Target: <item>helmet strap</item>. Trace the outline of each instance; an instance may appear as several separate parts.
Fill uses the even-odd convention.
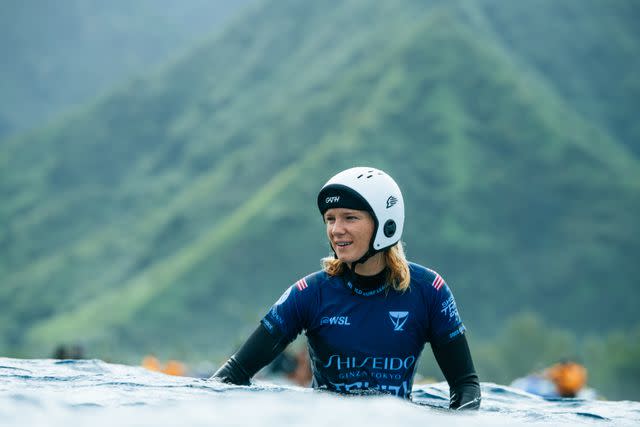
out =
[[[354,262],[353,262],[350,267],[348,263],[347,266],[352,273],[355,274],[355,269],[357,264],[363,264],[373,256],[380,251],[374,249],[372,243],[371,245],[370,243],[369,248],[365,254],[359,259]],[[373,238],[372,236],[372,240],[373,242]]]
[[[379,224],[376,216],[373,211],[368,211],[372,218],[374,222],[374,230],[369,243],[369,247],[367,251],[361,258],[356,261],[352,263],[350,267],[347,265],[355,275],[355,269],[357,264],[363,264],[370,258],[381,251],[374,249],[373,245],[377,232]]]

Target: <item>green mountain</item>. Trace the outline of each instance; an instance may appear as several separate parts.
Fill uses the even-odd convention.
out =
[[[105,2],[97,0],[66,0],[63,5],[31,0],[4,0],[0,17],[0,55],[5,59],[0,69],[0,91],[3,101],[0,107],[0,137],[6,137],[19,131],[33,128],[89,101],[132,75],[146,75],[152,67],[166,62],[194,43],[219,31],[226,19],[244,5],[248,1],[202,0],[187,0],[178,2],[163,0],[139,0],[134,2],[119,0]]]
[[[505,7],[504,0],[486,0],[478,3],[477,7],[482,12],[470,14],[472,21],[494,35],[494,41],[516,61],[520,63],[553,91],[578,114],[586,120],[595,122],[602,130],[623,143],[638,157],[640,153],[640,126],[633,113],[637,107],[640,96],[640,82],[637,77],[640,66],[640,29],[637,24],[640,12],[637,2],[630,0],[617,0],[609,1],[595,0],[555,2],[551,0],[543,0],[527,7]]]
[[[160,72],[128,83],[73,116],[26,136],[9,140],[0,150],[0,275],[0,353],[46,356],[57,342],[82,341],[93,355],[122,359],[148,353],[217,358],[227,355],[289,284],[319,267],[319,258],[329,253],[315,199],[318,189],[334,173],[349,166],[370,164],[390,172],[403,188],[407,205],[406,246],[410,259],[441,271],[456,295],[465,322],[475,337],[492,337],[509,316],[525,311],[537,313],[552,327],[561,326],[583,334],[626,328],[635,321],[639,247],[640,167],[632,128],[619,129],[605,100],[591,92],[599,74],[578,66],[580,85],[575,92],[563,91],[564,35],[544,30],[549,18],[572,26],[585,45],[598,45],[601,38],[638,41],[616,19],[627,22],[629,10],[591,1],[586,15],[583,2],[464,2],[407,0],[373,6],[363,0],[351,0],[328,6],[319,2],[265,1],[252,8],[222,34]],[[627,96],[615,117],[633,117],[638,98]],[[547,49],[539,51],[527,35],[545,34]],[[610,24],[592,28],[593,16],[607,16]],[[637,87],[638,75],[624,74],[632,81],[619,87]],[[539,64],[555,64],[553,73]]]

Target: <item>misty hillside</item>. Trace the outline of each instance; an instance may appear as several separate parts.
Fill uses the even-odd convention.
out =
[[[0,150],[0,222],[7,225],[0,230],[0,350],[5,354],[42,355],[62,340],[80,340],[94,353],[115,357],[175,351],[218,358],[232,350],[291,282],[319,267],[319,258],[329,253],[315,199],[320,186],[339,170],[356,165],[372,165],[388,171],[403,188],[407,210],[404,239],[410,259],[438,270],[452,287],[468,328],[478,337],[491,336],[507,317],[526,310],[541,314],[552,326],[564,326],[580,333],[601,333],[635,324],[640,245],[640,171],[634,127],[617,127],[618,120],[631,124],[639,103],[625,88],[638,88],[640,76],[621,66],[628,49],[605,51],[614,58],[598,65],[627,80],[610,82],[618,96],[613,100],[597,96],[602,71],[573,63],[577,85],[566,90],[567,34],[546,30],[548,15],[574,28],[572,36],[597,54],[602,38],[638,49],[636,33],[627,24],[630,10],[603,2],[577,2],[499,2],[487,0],[479,3],[407,0],[371,7],[369,1],[353,0],[328,7],[319,2],[263,1],[220,35],[161,72],[129,82],[68,119],[6,143]],[[546,50],[537,48],[533,37],[544,33]]]
[[[164,0],[110,1],[82,0],[66,0],[63,4],[29,0],[4,0],[0,9],[0,54],[4,59],[0,68],[0,90],[3,100],[0,110],[0,138],[39,126],[94,98],[134,75],[144,76],[152,72],[154,67],[174,59],[195,43],[220,31],[225,22],[246,4],[249,0],[184,0],[179,2]]]
[[[477,6],[484,12],[479,16],[475,14],[475,21],[494,34],[496,42],[512,56],[513,60],[525,65],[566,103],[586,120],[595,122],[603,130],[629,147],[636,157],[640,156],[640,125],[633,113],[640,97],[640,82],[637,76],[640,69],[640,28],[637,24],[640,12],[639,4],[633,0],[614,0],[610,1],[594,0],[554,2],[550,0],[538,1],[534,7],[504,7],[504,0],[484,0]]]

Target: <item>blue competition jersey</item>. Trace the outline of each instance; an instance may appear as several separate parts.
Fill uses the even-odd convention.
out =
[[[354,287],[341,276],[330,276],[322,270],[300,280],[287,289],[261,321],[271,334],[287,344],[303,331],[307,336],[314,380],[312,386],[340,392],[373,389],[403,397],[410,397],[417,362],[426,342],[445,343],[465,332],[451,290],[436,272],[416,264],[410,263],[410,287],[403,294],[385,286],[366,292]]]

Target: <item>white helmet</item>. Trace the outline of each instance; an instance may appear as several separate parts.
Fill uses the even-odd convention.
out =
[[[388,248],[397,243],[401,238],[404,222],[404,204],[401,192],[397,184],[391,177],[381,170],[369,167],[355,167],[343,171],[332,177],[322,188],[319,193],[317,203],[322,216],[330,208],[348,208],[367,211],[371,213],[375,224],[374,234],[370,246],[370,255]]]

